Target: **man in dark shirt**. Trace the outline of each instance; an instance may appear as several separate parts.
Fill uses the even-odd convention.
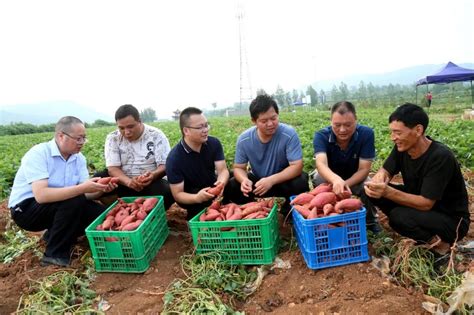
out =
[[[331,112],[331,125],[316,132],[313,140],[314,154],[316,162],[316,171],[313,181],[314,187],[325,182],[332,184],[334,193],[339,195],[345,190],[349,190],[353,195],[361,196],[363,191],[363,184],[368,178],[375,155],[374,134],[373,130],[369,127],[358,124],[355,108],[351,102],[346,101],[342,101],[333,105]],[[374,233],[379,233],[381,229],[377,221],[376,214],[376,209],[372,206],[367,198],[361,198],[367,210],[366,222],[367,228]]]
[[[397,108],[389,117],[389,125],[391,132],[391,140],[396,144],[383,166],[365,187],[365,192],[370,198],[388,217],[390,226],[397,232],[404,236],[428,245],[435,253],[443,255],[449,252],[451,244],[463,238],[468,232],[470,220],[468,206],[468,197],[463,177],[458,163],[449,148],[425,135],[429,120],[427,115],[422,108],[413,104],[407,103]],[[402,175],[404,185],[394,185],[389,183],[393,176],[399,173]]]
[[[229,172],[226,165],[222,145],[218,139],[208,135],[210,127],[205,116],[199,108],[189,107],[180,112],[180,127],[183,137],[180,141],[169,153],[166,163],[166,169],[167,177],[174,198],[177,203],[188,211],[187,219],[190,219],[210,204],[212,200],[216,197],[206,191],[210,187],[219,183],[226,185],[229,179]]]

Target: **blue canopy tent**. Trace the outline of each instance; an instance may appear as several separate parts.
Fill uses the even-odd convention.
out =
[[[450,61],[446,66],[438,72],[434,74],[426,76],[426,77],[421,79],[416,82],[416,102],[418,102],[418,86],[423,85],[436,84],[444,84],[453,82],[466,81],[470,81],[471,85],[471,94],[472,104],[474,104],[474,99],[473,86],[472,82],[474,79],[474,70],[460,67]]]

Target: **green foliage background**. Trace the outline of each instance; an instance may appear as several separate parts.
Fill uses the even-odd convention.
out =
[[[432,138],[444,143],[450,147],[463,167],[474,170],[474,162],[472,154],[474,146],[474,122],[456,119],[440,111],[433,111],[430,115],[430,123],[427,132]],[[0,136],[0,200],[8,197],[15,174],[20,164],[22,156],[34,145],[52,139],[53,132],[8,136]],[[309,172],[314,169],[313,152],[312,143],[314,132],[329,124],[330,113],[326,110],[318,110],[312,107],[298,108],[294,111],[280,111],[280,121],[294,126],[298,133],[302,144],[304,157],[304,169]],[[360,108],[358,112],[358,122],[373,128],[375,132],[377,159],[373,166],[374,171],[378,169],[391,150],[393,145],[389,138],[388,117],[394,108]],[[227,164],[231,167],[235,152],[235,143],[239,134],[252,125],[249,115],[237,117],[208,117],[212,127],[209,134],[220,139],[223,145]],[[91,173],[105,167],[103,148],[106,135],[116,128],[112,126],[86,129],[89,140],[81,152],[86,156]],[[172,147],[181,139],[178,122],[174,121],[150,123],[161,129],[167,136]]]

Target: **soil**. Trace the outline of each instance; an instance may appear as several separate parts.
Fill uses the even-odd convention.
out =
[[[244,302],[234,308],[249,314],[307,314],[336,313],[405,314],[409,313],[428,314],[421,306],[424,299],[423,293],[418,290],[404,288],[393,283],[369,262],[359,263],[313,271],[307,267],[298,249],[290,250],[286,249],[279,253],[278,257],[291,263],[291,269],[275,269],[266,276],[258,290]],[[163,293],[171,282],[177,278],[183,278],[179,260],[183,254],[191,253],[193,249],[192,239],[182,212],[178,207],[172,207],[167,213],[170,230],[170,235],[146,272],[142,274],[108,273],[98,273],[92,288],[111,306],[107,314],[159,314],[163,307]],[[9,314],[16,311],[18,303],[22,294],[28,292],[30,280],[38,279],[59,270],[57,267],[39,267],[39,258],[31,251],[23,254],[12,263],[0,265],[0,314]],[[76,248],[76,254],[71,269],[77,268],[81,264],[80,258],[89,248],[85,239]],[[4,232],[10,220],[5,201],[0,206],[0,233]],[[283,218],[280,218],[281,237],[291,240],[291,224],[283,225]],[[473,193],[471,188],[470,195],[470,206],[471,216],[474,220]],[[474,223],[465,240],[474,240]],[[39,240],[39,248],[44,250],[44,244]],[[373,252],[369,245],[369,253]]]

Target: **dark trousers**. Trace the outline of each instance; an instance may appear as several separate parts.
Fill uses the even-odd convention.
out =
[[[30,198],[23,201],[12,209],[12,217],[16,224],[23,229],[30,231],[40,231],[48,228],[48,237],[45,255],[51,257],[57,257],[69,259],[73,245],[75,244],[78,236],[84,235],[86,227],[104,211],[105,207],[93,201],[86,199],[85,195],[81,195],[64,201],[44,204],[38,204],[34,198]]]
[[[459,241],[467,234],[469,227],[469,221],[465,218],[448,216],[448,215],[435,209],[428,211],[423,211],[400,205],[390,200],[384,198],[378,199],[367,197],[376,206],[388,217],[391,228],[401,235],[413,239],[420,243],[426,243],[432,239],[437,234],[442,240],[451,244],[456,240],[456,234]],[[404,191],[403,185],[391,185],[392,187]],[[455,232],[459,224],[459,229],[457,233]]]
[[[283,197],[286,199],[282,209],[283,212],[288,212],[290,208],[289,201],[289,197],[300,194],[300,193],[309,191],[308,174],[303,171],[301,175],[285,182],[275,185],[263,196],[256,196],[252,193],[249,193],[249,197],[245,197],[241,191],[241,183],[236,180],[235,177],[232,177],[225,189],[225,201],[239,204],[243,204],[252,201],[257,197],[270,197],[274,196],[279,197]],[[253,183],[253,189],[255,189],[255,184],[259,179],[252,173],[248,173],[248,177]]]
[[[164,204],[165,210],[168,210],[171,205],[175,202],[170,189],[169,184],[166,179],[161,178],[152,182],[151,184],[145,187],[140,191],[136,191],[126,186],[119,184],[116,190],[110,193],[112,194],[116,194],[120,197],[150,196],[158,195],[162,195],[164,200]],[[107,170],[94,173],[94,177],[108,177],[110,176]]]

